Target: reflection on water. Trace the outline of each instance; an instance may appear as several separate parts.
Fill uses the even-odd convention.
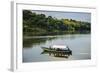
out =
[[[45,38],[37,38],[31,37],[33,38],[24,38],[23,41],[23,47],[32,47],[33,45],[37,45],[45,43],[48,39],[49,41],[55,38],[56,37],[48,38],[43,37]]]
[[[34,62],[49,61],[61,61],[59,60],[63,61],[66,60],[64,61],[69,60],[80,60],[87,59],[91,59],[91,38],[90,34],[78,34],[74,35],[76,34],[73,34],[69,35],[63,35],[51,36],[47,36],[31,37],[25,37],[23,40],[23,62]],[[73,55],[67,58],[58,57],[50,56],[47,54],[42,54],[40,53],[44,51],[40,48],[43,47],[48,47],[53,45],[68,45],[72,51],[73,53]]]

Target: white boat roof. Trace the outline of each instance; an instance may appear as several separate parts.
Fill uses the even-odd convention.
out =
[[[67,47],[63,45],[53,45],[52,48],[56,48],[65,49]]]

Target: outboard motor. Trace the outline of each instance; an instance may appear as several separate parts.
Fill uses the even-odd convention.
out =
[[[72,49],[71,51],[67,45],[68,50],[70,55],[72,55]]]

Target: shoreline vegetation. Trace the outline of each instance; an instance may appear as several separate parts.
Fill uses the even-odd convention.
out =
[[[44,14],[38,14],[31,12],[33,11],[27,10],[23,10],[23,35],[26,36],[42,36],[51,35],[55,35],[70,34],[84,34],[82,33],[86,34],[91,33],[91,23],[82,21],[79,21],[71,19],[66,19],[68,18],[64,19],[59,19],[51,16],[47,16]]]

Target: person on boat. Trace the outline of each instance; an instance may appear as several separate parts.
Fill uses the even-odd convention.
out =
[[[70,51],[69,47],[67,45],[68,51]]]
[[[50,45],[49,49],[51,50],[52,49]]]
[[[57,48],[57,51],[60,51],[60,48]]]

